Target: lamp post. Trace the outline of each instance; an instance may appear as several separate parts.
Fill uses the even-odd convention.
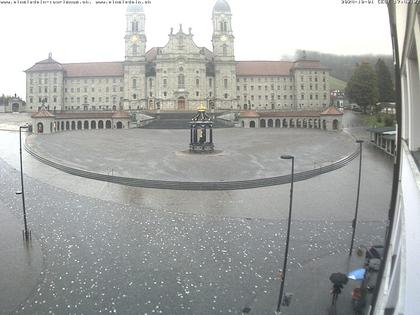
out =
[[[27,223],[26,212],[25,200],[24,189],[23,174],[22,153],[22,142],[21,137],[22,129],[26,129],[30,126],[26,125],[24,126],[20,126],[19,129],[19,144],[20,164],[20,169],[21,187],[21,191],[16,193],[17,194],[21,194],[22,198],[23,211],[24,225],[23,238],[28,242],[31,238],[31,233],[28,229]]]
[[[362,140],[357,140],[356,143],[360,144],[359,155],[359,166],[358,185],[357,190],[356,205],[354,218],[352,222],[352,235],[350,248],[349,252],[349,256],[353,255],[352,254],[354,239],[356,227],[358,212],[359,199],[360,189],[361,174],[362,158],[362,145],[364,141]]]
[[[288,251],[289,247],[290,233],[291,219],[292,209],[293,195],[294,173],[294,156],[288,155],[282,155],[281,158],[284,159],[291,159],[292,161],[291,174],[291,180],[290,197],[289,206],[288,223],[286,240],[286,244],[284,258],[282,276],[279,297],[276,312],[276,314],[281,314],[280,310],[283,298],[284,285],[286,276],[287,266]]]

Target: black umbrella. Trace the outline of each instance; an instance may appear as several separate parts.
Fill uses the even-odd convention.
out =
[[[329,278],[332,283],[337,284],[346,284],[348,282],[348,278],[346,274],[341,273],[337,272],[338,273],[332,273]]]

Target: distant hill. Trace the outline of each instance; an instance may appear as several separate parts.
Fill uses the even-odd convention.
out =
[[[345,89],[347,82],[344,81],[336,78],[332,76],[330,76],[330,90],[339,90],[343,91]]]
[[[393,59],[391,55],[339,55],[324,53],[313,51],[296,50],[295,54],[294,59],[301,59],[305,54],[307,59],[311,59],[320,60],[323,65],[331,69],[330,71],[330,75],[335,78],[347,82],[350,78],[356,64],[365,62],[370,63],[373,67],[379,58],[383,59],[392,74],[393,74]]]

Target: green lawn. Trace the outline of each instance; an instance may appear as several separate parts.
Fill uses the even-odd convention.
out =
[[[344,91],[347,84],[347,82],[341,80],[330,76],[330,90],[339,90]]]
[[[393,126],[394,124],[394,119],[395,119],[394,115],[382,113],[372,114],[374,115],[366,114],[361,114],[360,116],[363,122],[366,126],[379,128],[387,126]]]

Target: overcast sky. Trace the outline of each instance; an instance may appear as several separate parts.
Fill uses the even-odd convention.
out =
[[[232,25],[235,38],[235,60],[281,60],[283,56],[292,55],[296,49],[315,50],[327,53],[344,54],[392,54],[387,9],[385,5],[371,4],[341,4],[342,0],[324,0],[320,1],[306,0],[228,0],[232,13]],[[32,66],[36,62],[47,58],[50,51],[55,60],[62,63],[101,61],[122,61],[124,57],[125,14],[126,6],[114,4],[101,5],[97,4],[85,5],[34,5],[0,4],[0,32],[1,36],[0,71],[0,94],[17,94],[25,98],[25,75],[23,71]],[[211,15],[215,0],[153,0],[144,5],[146,21],[147,50],[155,46],[164,46],[167,42],[171,26],[177,31],[181,22],[185,33],[191,26],[196,44],[211,49],[212,22]]]

